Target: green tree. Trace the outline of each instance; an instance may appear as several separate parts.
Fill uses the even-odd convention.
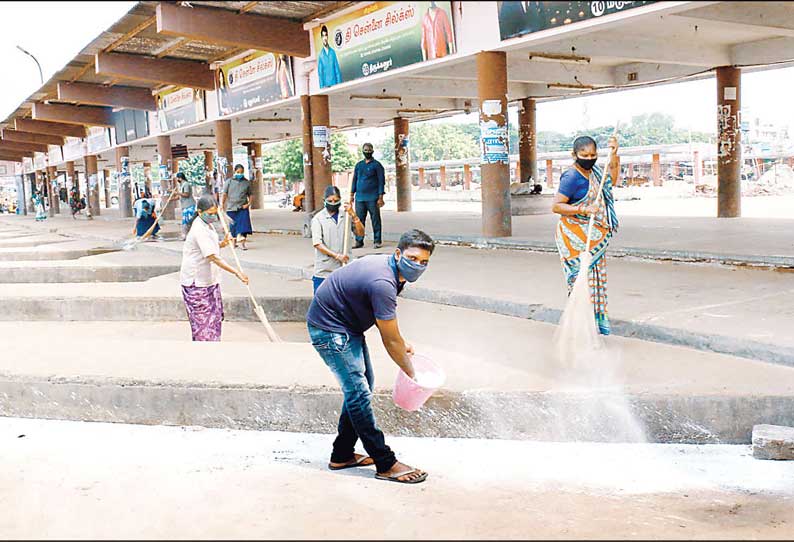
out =
[[[343,133],[333,133],[331,136],[331,156],[332,172],[337,173],[352,170],[356,163],[356,158],[349,149],[347,136]]]
[[[203,154],[197,154],[185,159],[179,161],[179,169],[193,186],[204,186],[207,182],[206,177],[205,160]]]

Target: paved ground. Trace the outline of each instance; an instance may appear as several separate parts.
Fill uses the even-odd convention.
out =
[[[648,330],[645,336],[657,340],[666,340],[664,334],[687,335],[677,343],[765,359],[794,363],[794,335],[788,332],[794,325],[794,274],[717,265],[643,261],[626,258],[613,258],[609,260],[610,312],[613,319],[630,323],[628,335],[643,336],[630,330]],[[565,289],[557,255],[507,250],[476,250],[468,248],[443,246],[438,248],[429,269],[418,283],[407,288],[405,296],[509,313],[517,306],[524,313],[547,309],[558,312],[565,304]],[[289,235],[254,235],[249,251],[240,253],[243,261],[264,269],[296,277],[311,275],[314,253],[309,239]],[[126,236],[127,223],[117,220],[74,221],[60,218],[49,221],[44,227],[28,219],[8,218],[2,222],[37,230],[55,228],[70,235],[95,237],[110,245]],[[155,249],[180,253],[180,241],[168,241],[161,243],[149,243],[135,251],[134,263],[145,262]],[[273,212],[280,220],[294,221],[297,213]],[[380,252],[393,251],[394,243],[388,243]],[[370,254],[373,249],[367,248],[355,254]],[[536,318],[543,319],[542,310]]]
[[[754,461],[746,446],[556,444],[510,441],[393,438],[388,440],[401,459],[431,472],[425,484],[406,486],[374,480],[372,468],[332,473],[325,468],[331,439],[329,435],[155,427],[0,418],[0,445],[4,451],[0,469],[0,538],[250,539],[254,538],[411,539],[587,538],[602,539],[786,539],[794,536],[794,463]]]

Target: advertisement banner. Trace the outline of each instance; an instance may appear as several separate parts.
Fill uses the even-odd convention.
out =
[[[63,158],[62,151],[60,146],[52,145],[48,145],[48,153],[49,164],[54,165],[58,164],[63,162]]]
[[[497,1],[500,36],[503,40],[543,30],[603,16],[654,3],[656,1],[574,1],[570,2],[556,1]]]
[[[33,159],[28,157],[23,157],[22,162],[22,172],[26,174],[34,173],[35,169],[34,166]]]
[[[62,148],[64,160],[72,161],[81,159],[86,153],[86,144],[84,140],[72,137],[67,137],[65,142]]]
[[[204,90],[187,88],[172,89],[160,92],[156,96],[157,112],[160,131],[165,132],[200,122],[206,119]]]
[[[495,121],[491,120],[489,121],[480,123],[481,139],[481,163],[486,164],[502,163],[509,164],[508,149],[508,141],[509,143],[508,129],[506,125],[498,125]]]
[[[290,56],[268,52],[259,51],[222,65],[216,72],[216,92],[220,114],[226,115],[275,101],[291,97],[295,95],[292,61]]]
[[[108,128],[100,127],[90,127],[89,129],[88,136],[86,141],[88,153],[93,154],[100,152],[110,147],[111,145],[110,133]]]
[[[42,170],[46,169],[47,165],[47,155],[44,153],[34,152],[33,162],[35,170]]]
[[[113,113],[114,126],[117,145],[145,137],[149,135],[147,112],[139,110],[125,109]]]
[[[312,30],[320,88],[323,88],[420,62],[439,58],[456,53],[452,20],[451,1],[441,2],[376,2],[361,9],[322,24]]]

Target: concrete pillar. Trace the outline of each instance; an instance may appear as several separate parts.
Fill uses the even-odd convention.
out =
[[[546,159],[546,182],[548,188],[554,188],[553,173],[553,161]]]
[[[674,161],[672,164],[672,174],[674,177],[678,175],[679,171],[679,165],[677,161]]]
[[[521,167],[520,160],[515,163],[514,173],[514,177],[512,181],[513,182],[521,182]]]
[[[446,191],[447,187],[446,178],[446,168],[443,164],[439,169],[439,177],[440,187],[442,191]]]
[[[481,137],[482,232],[485,237],[503,237],[512,235],[509,165],[508,158],[509,146],[507,126],[507,73],[505,52],[486,51],[478,53],[476,58],[477,68],[479,108],[479,117],[481,133],[490,139],[490,146],[486,146],[486,139]]]
[[[653,186],[662,186],[660,156],[658,153],[652,154],[652,174]]]
[[[213,152],[204,150],[204,155],[205,177],[205,189],[204,193],[209,194],[213,194],[213,170],[214,172]]]
[[[323,197],[325,188],[331,184],[331,153],[329,107],[328,95],[311,95],[310,100],[312,135],[312,157],[313,191],[314,209],[321,209],[323,205]]]
[[[118,173],[118,189],[119,217],[128,218],[133,216],[131,184],[131,176],[129,160],[129,147],[118,147],[115,149],[116,169]]]
[[[97,216],[101,215],[99,196],[98,167],[97,162],[97,157],[93,155],[88,155],[84,157],[86,173],[87,199],[90,213],[93,216]]]
[[[470,164],[464,164],[463,168],[464,170],[463,177],[464,175],[464,190],[471,190],[471,185],[472,177],[471,168]]]
[[[144,191],[148,191],[151,193],[152,191],[151,162],[143,162],[144,184]]]
[[[109,169],[103,169],[104,188],[105,208],[111,208],[110,193],[111,170]]]
[[[697,184],[700,182],[701,174],[701,161],[699,155],[699,151],[693,151],[693,176],[695,184]]]
[[[26,205],[28,213],[35,213],[35,209],[32,198],[35,190],[36,184],[35,177],[35,173],[30,173],[25,176],[28,180],[30,189],[27,192]]]
[[[160,204],[161,210],[161,218],[164,220],[174,220],[176,216],[175,208],[177,203],[173,201],[162,211],[165,205],[172,187],[172,176],[174,171],[170,136],[157,136],[157,153],[160,158],[159,166],[166,165],[166,171],[165,176],[160,169],[160,184],[161,200]]]
[[[48,214],[49,217],[54,217],[56,213],[60,213],[59,188],[57,184],[57,170],[55,166],[48,166],[46,171],[47,171],[46,181],[48,190],[50,206]]]
[[[517,168],[517,177],[520,182],[528,182],[531,177],[533,183],[538,183],[537,161],[536,120],[536,99],[528,98],[521,99],[519,110],[519,160]],[[519,171],[521,176],[518,175]]]
[[[79,183],[77,177],[75,173],[75,166],[74,161],[65,161],[66,179],[66,185],[68,190],[72,187],[77,187],[78,197],[80,193],[79,187]]]
[[[246,148],[249,161],[249,165],[251,186],[251,209],[261,209],[263,206],[263,191],[262,172],[261,167],[257,167],[257,158],[261,166],[261,152],[262,144],[253,142],[244,144]]]
[[[304,204],[304,208],[308,217],[314,211],[315,207],[312,158],[313,158],[312,141],[312,126],[310,96],[306,95],[301,95],[302,136],[303,164],[303,182],[305,194]],[[273,184],[273,191],[275,194],[275,184]]]
[[[424,168],[418,168],[418,180],[419,188],[421,189],[426,187],[425,171]]]
[[[717,174],[718,192],[718,217],[741,217],[741,134],[739,120],[739,114],[741,103],[741,69],[727,66],[717,68],[718,132]]]
[[[412,207],[412,186],[410,173],[409,154],[409,122],[407,118],[398,117],[394,119],[394,137],[395,167],[397,210],[399,212],[404,212],[411,211]]]

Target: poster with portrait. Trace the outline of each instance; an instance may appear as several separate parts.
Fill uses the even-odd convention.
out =
[[[363,8],[321,24],[312,30],[320,89],[420,62],[440,58],[456,53],[456,47],[452,19],[451,2],[375,2]]]
[[[216,92],[220,114],[226,115],[275,101],[295,96],[295,89],[291,56],[262,51],[258,51],[221,65],[216,71]]]
[[[203,90],[185,87],[183,88],[174,88],[160,92],[155,95],[159,127],[161,132],[166,132],[206,120],[205,101],[205,94]]]
[[[654,3],[656,1],[573,1],[569,2],[557,1],[497,1],[500,38],[503,40],[547,29],[574,23],[603,16]]]

